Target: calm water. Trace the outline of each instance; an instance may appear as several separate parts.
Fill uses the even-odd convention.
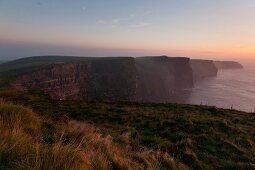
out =
[[[203,80],[196,84],[194,89],[188,90],[181,94],[181,99],[177,102],[192,104],[201,104],[215,106],[222,108],[231,108],[231,107],[235,109],[249,112],[254,111],[255,107],[255,68],[249,67],[244,68],[246,69],[230,70],[223,70],[219,71],[218,76],[214,78],[208,78]]]

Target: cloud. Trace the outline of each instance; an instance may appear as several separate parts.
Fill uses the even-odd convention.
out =
[[[105,25],[107,22],[104,20],[98,20],[97,23],[100,24]]]
[[[104,20],[102,19],[97,21],[98,24],[104,25],[108,25],[112,27],[113,28],[117,27],[117,26],[121,21],[121,19],[115,18],[116,19],[108,20],[110,21]]]
[[[139,28],[146,27],[151,25],[151,23],[142,22],[137,24],[131,25],[130,24],[129,28]]]
[[[120,27],[133,28],[137,28],[146,27],[151,25],[152,24],[141,20],[143,18],[140,18],[145,15],[148,15],[152,13],[152,11],[148,10],[146,11],[141,13],[140,16],[134,13],[129,15],[127,18],[115,18],[108,20],[102,19],[97,21],[98,24],[104,25],[108,26],[112,28]]]
[[[111,28],[115,28],[119,26],[116,25],[111,25]]]
[[[115,24],[119,23],[120,21],[120,19],[114,19],[111,21]]]

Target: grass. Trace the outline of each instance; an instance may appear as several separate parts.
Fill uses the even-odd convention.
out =
[[[132,59],[134,58],[128,57],[85,57],[65,56],[36,56],[34,57],[29,57],[16,60],[0,64],[0,73],[3,77],[4,76],[8,73],[13,73],[14,76],[16,74],[14,73],[20,74],[23,72],[28,71],[32,72],[36,69],[37,70],[42,68],[46,66],[50,66],[55,64],[72,63],[91,62],[110,61],[133,60]]]
[[[139,169],[171,169],[175,170],[182,169],[187,169],[187,167],[176,160],[168,154],[160,151],[156,151],[144,150],[144,152],[137,152],[126,146],[113,142],[113,138],[109,135],[102,135],[99,129],[88,123],[78,121],[70,120],[67,123],[60,120],[56,120],[40,116],[34,113],[32,110],[20,105],[7,103],[2,101],[0,104],[0,165],[1,170],[13,169],[54,170],[68,170],[72,169],[76,170],[83,169],[100,169],[104,170],[111,169]],[[52,136],[52,141],[48,141],[49,136]]]
[[[229,168],[242,169],[254,169],[255,161],[255,116],[250,113],[241,112],[233,110],[219,109],[214,107],[187,105],[143,103],[114,103],[92,102],[88,103],[75,101],[56,101],[52,100],[46,95],[37,90],[30,90],[26,94],[12,91],[4,90],[0,95],[7,100],[14,101],[32,108],[41,115],[49,117],[53,120],[57,120],[64,115],[66,115],[81,122],[85,121],[101,129],[103,136],[112,135],[114,143],[123,147],[131,146],[136,149],[143,147],[154,152],[159,150],[170,155],[169,159],[178,160],[187,166],[192,169],[225,169]],[[44,126],[45,139],[46,143],[53,144],[59,139],[55,134],[59,130],[51,124],[45,122],[40,126]],[[114,148],[104,148],[99,157],[93,159],[102,159],[106,157],[110,158],[110,162],[121,162],[121,160],[115,160],[115,157],[108,153]],[[145,167],[149,167],[160,166],[155,163],[151,166],[149,161],[143,159],[136,154],[135,157],[130,156]],[[120,156],[123,162],[127,162],[124,156]],[[95,148],[92,150],[102,149],[101,145],[99,148]],[[98,164],[95,166],[104,166]]]

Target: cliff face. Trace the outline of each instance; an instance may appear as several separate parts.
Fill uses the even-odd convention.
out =
[[[12,85],[19,89],[34,88],[39,88],[48,93],[49,93],[52,98],[57,99],[63,100],[66,99],[72,99],[76,100],[81,98],[81,85],[83,85],[85,89],[89,85],[84,82],[88,82],[89,78],[89,76],[88,71],[91,67],[89,63],[85,63],[81,64],[74,64],[58,65],[54,65],[50,68],[37,71],[36,71],[30,74],[26,74],[17,79],[16,81],[12,82]]]
[[[137,78],[136,73],[135,62],[134,58],[128,58],[124,59],[117,60],[119,59],[108,60],[104,61],[105,60],[95,61],[91,62],[91,66],[89,84],[89,92],[85,99],[84,97],[82,98],[86,100],[107,101],[132,101],[136,99],[137,85]],[[85,87],[84,89],[85,93],[87,90]]]
[[[193,82],[192,71],[189,65],[189,58],[171,58],[163,56],[161,57],[142,57],[136,58],[136,67],[138,75],[138,92],[139,100],[144,101],[149,101],[154,102],[152,101],[162,102],[167,101],[173,95],[172,93],[174,90],[186,88],[193,88]]]
[[[40,69],[31,73],[21,76],[11,83],[13,86],[20,89],[35,88],[39,88],[49,94],[52,98],[60,100],[68,100],[101,101],[142,101],[163,102],[171,98],[174,90],[193,87],[193,82],[192,71],[190,67],[188,58],[171,58],[163,56],[161,57],[122,58],[107,59],[107,58],[98,60],[96,59],[90,59],[81,62],[67,63],[56,63],[48,67],[49,68]]]
[[[233,61],[214,61],[215,66],[219,69],[242,69],[243,67],[240,63]]]
[[[209,60],[202,60],[196,59],[192,59],[191,61],[190,59],[190,63],[193,73],[193,75],[194,81],[198,81],[203,79],[207,77],[212,77],[217,76],[218,70],[215,66],[213,61]]]
[[[52,98],[62,100],[68,100],[66,99],[74,100],[97,101],[127,101],[134,100],[136,95],[136,75],[135,68],[134,59],[130,58],[126,58],[128,59],[114,60],[91,61],[85,62],[59,65],[55,65],[50,68],[37,71],[31,74],[24,75],[12,83],[12,85],[19,89],[34,88],[39,88],[48,93],[49,93]]]

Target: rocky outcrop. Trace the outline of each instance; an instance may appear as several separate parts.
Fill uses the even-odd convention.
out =
[[[190,61],[191,69],[192,67],[194,81],[198,81],[203,79],[207,77],[212,77],[217,76],[218,70],[215,66],[213,61],[211,60],[205,60],[195,59],[191,59]]]
[[[219,69],[242,69],[243,67],[240,63],[233,61],[214,61],[215,66]]]
[[[157,57],[145,57],[133,58],[129,57],[123,58],[102,58],[98,59],[92,58],[83,59],[79,62],[75,60],[75,62],[55,62],[46,68],[38,70],[28,74],[24,74],[11,83],[13,86],[20,89],[39,88],[50,95],[53,99],[64,100],[104,101],[140,101],[163,102],[168,101],[172,96],[173,91],[180,89],[189,88],[193,88],[193,80],[192,71],[190,67],[188,58],[174,58],[163,56]]]
[[[188,58],[171,58],[164,56],[159,57],[142,57],[136,58],[136,67],[138,75],[138,92],[139,100],[144,101],[152,101],[164,102],[173,96],[173,91],[178,89],[189,88],[193,88],[193,82],[192,71],[190,67]]]

